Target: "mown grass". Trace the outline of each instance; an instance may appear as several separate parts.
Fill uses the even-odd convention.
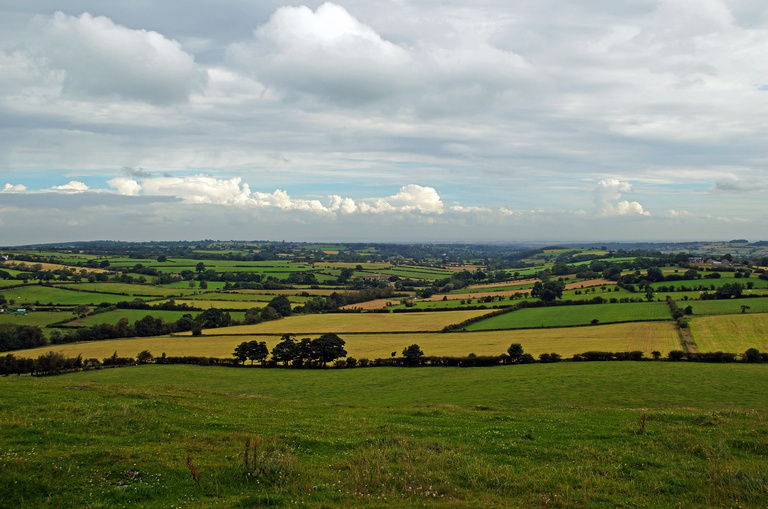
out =
[[[351,358],[390,358],[392,351],[401,356],[403,349],[412,344],[419,344],[426,355],[447,356],[465,356],[471,353],[478,355],[501,355],[513,343],[521,343],[525,351],[535,356],[554,352],[564,356],[591,351],[643,351],[648,357],[655,349],[666,355],[670,350],[681,350],[676,329],[671,323],[648,322],[572,328],[533,330],[487,331],[467,333],[449,333],[339,334],[346,343],[345,348]],[[184,336],[124,339],[51,346],[13,352],[17,355],[35,358],[51,350],[60,351],[70,358],[81,354],[84,358],[104,359],[117,351],[120,356],[133,357],[143,349],[158,357],[164,352],[170,356],[202,356],[228,358],[239,343],[248,340],[265,341],[270,351],[280,339],[279,334],[252,336],[225,335],[234,328],[215,329],[208,332],[226,334],[221,336]],[[318,334],[297,333],[298,338],[307,337],[315,338]]]
[[[768,351],[768,314],[741,314],[700,317],[690,320],[690,329],[694,339],[700,351],[705,352],[714,352],[718,351],[742,353],[751,348],[756,348],[762,351]]]
[[[103,283],[77,283],[69,284],[65,287],[87,292],[101,292],[119,294],[123,293],[123,300],[128,300],[127,297],[136,295],[161,297],[192,293],[195,290],[186,289],[172,288],[160,286],[105,282]]]
[[[679,307],[684,308],[689,305],[691,306],[695,316],[708,315],[715,315],[734,314],[741,313],[741,306],[747,306],[750,308],[745,313],[764,313],[768,312],[768,298],[751,298],[747,299],[734,299],[690,301],[678,303]]]
[[[37,379],[26,377],[0,379],[0,455],[0,498],[7,507],[251,507],[261,505],[327,507],[762,507],[768,505],[766,416],[768,372],[764,366],[626,362],[519,366],[482,369],[402,368],[312,371],[204,368],[183,366],[144,366]],[[245,438],[259,440],[245,468]],[[199,473],[199,488],[194,481],[188,463]],[[638,419],[646,415],[642,431]]]
[[[481,330],[580,325],[590,324],[592,320],[597,319],[599,323],[606,323],[637,320],[659,320],[671,318],[670,311],[666,303],[658,302],[642,302],[638,303],[588,304],[583,305],[531,308],[521,309],[483,320],[467,326],[467,330]]]
[[[29,312],[24,315],[19,315],[11,313],[0,313],[0,324],[6,324],[27,325],[45,327],[46,325],[54,323],[73,317],[72,313],[66,310],[60,312],[44,311]]]
[[[56,305],[79,305],[98,304],[103,302],[112,303],[134,299],[124,295],[120,295],[68,290],[42,285],[27,285],[27,286],[10,289],[4,292],[6,299],[10,301],[11,299],[15,300],[15,306],[28,305],[46,305],[50,303]]]

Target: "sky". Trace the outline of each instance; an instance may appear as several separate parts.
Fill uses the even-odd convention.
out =
[[[371,0],[288,3],[270,0],[0,1],[0,245],[93,240],[265,240],[393,242],[568,241],[768,240],[768,4],[763,0],[541,0],[533,3],[498,0]]]

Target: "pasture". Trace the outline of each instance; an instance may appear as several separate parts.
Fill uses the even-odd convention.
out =
[[[570,326],[590,324],[593,319],[597,319],[599,323],[671,319],[670,310],[666,303],[658,302],[641,302],[637,303],[587,304],[581,305],[541,307],[521,309],[474,323],[466,327],[467,330],[479,330],[525,328]]]
[[[103,302],[114,304],[121,301],[134,300],[123,295],[69,290],[56,287],[44,285],[28,285],[4,291],[4,295],[7,300],[15,299],[15,306],[19,307],[23,306],[44,305],[50,304],[63,306],[90,305],[98,304]]]
[[[756,348],[761,351],[768,351],[768,314],[747,314],[698,317],[691,320],[689,325],[694,340],[701,352],[714,352],[718,351],[742,353],[751,348]]]
[[[0,451],[0,498],[8,507],[250,507],[260,505],[327,507],[437,507],[460,508],[503,507],[765,507],[768,503],[766,446],[768,369],[759,365],[720,365],[622,362],[516,366],[489,368],[394,368],[310,371],[154,366],[102,370],[48,378],[14,377],[0,379]],[[251,444],[246,463],[245,444]]]

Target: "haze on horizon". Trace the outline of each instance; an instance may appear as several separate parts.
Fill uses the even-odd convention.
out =
[[[401,0],[286,3],[269,0],[108,2],[0,1],[0,245],[103,239],[124,240],[240,239],[378,241],[632,241],[762,239],[766,224],[768,101],[768,5],[758,0],[632,0],[625,2],[544,0],[540,2]]]

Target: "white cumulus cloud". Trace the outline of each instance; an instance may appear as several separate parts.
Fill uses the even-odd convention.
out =
[[[36,38],[37,51],[42,52],[45,61],[52,69],[63,71],[63,88],[65,92],[80,96],[102,96],[138,100],[158,104],[166,104],[188,100],[191,92],[199,88],[204,82],[205,74],[195,65],[194,58],[183,50],[178,42],[171,40],[156,32],[147,30],[134,30],[114,23],[111,19],[101,16],[95,17],[86,12],[76,18],[58,11],[51,19],[38,18],[41,32]]]
[[[594,192],[596,205],[600,213],[607,216],[624,215],[635,215],[650,216],[650,212],[644,210],[643,206],[639,203],[635,201],[618,201],[624,193],[632,191],[632,185],[628,182],[620,181],[616,179],[605,179],[598,182],[597,186]]]
[[[125,195],[134,196],[138,195],[142,187],[138,182],[132,179],[124,177],[117,177],[107,181],[107,184],[111,187],[116,189],[118,194]]]
[[[56,186],[51,187],[51,190],[65,192],[81,192],[88,191],[89,187],[85,184],[81,182],[77,181],[71,181],[64,185]]]
[[[9,183],[6,183],[3,188],[0,192],[4,192],[13,193],[25,191],[27,187],[21,184],[13,185]]]

